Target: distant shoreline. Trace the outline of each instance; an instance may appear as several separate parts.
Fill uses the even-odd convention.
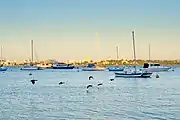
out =
[[[90,60],[92,61],[80,61],[82,62],[76,61],[71,62],[69,61],[64,62],[67,63],[79,66],[80,64],[80,66],[87,65],[89,63],[93,63],[97,65],[98,66],[102,66],[117,65],[126,65],[130,66],[134,65],[134,61],[132,60],[124,60],[120,59],[122,60],[108,60],[94,61]],[[176,65],[180,65],[180,60],[151,60],[150,62],[153,63],[159,63],[161,65],[171,65],[175,66]],[[25,64],[26,63],[20,62],[8,62],[5,61],[1,62],[1,64],[4,63],[4,66],[21,66]],[[54,64],[50,61],[41,61],[37,62],[34,62],[35,65],[40,64]],[[136,59],[136,64],[139,65],[143,65],[143,64],[148,62],[150,61],[144,60],[142,60],[138,59],[137,61]]]

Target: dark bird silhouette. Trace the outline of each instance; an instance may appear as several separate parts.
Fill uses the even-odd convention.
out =
[[[61,84],[65,84],[65,82],[59,82],[59,86]]]
[[[89,80],[94,79],[93,76],[89,76]]]
[[[35,84],[36,81],[39,81],[37,80],[31,80],[31,83],[34,84]]]
[[[29,73],[29,75],[32,75],[32,73]]]
[[[94,86],[90,84],[87,86],[87,88],[86,92],[89,93],[88,88],[92,87],[91,88]]]
[[[88,90],[89,87],[93,87],[93,85],[88,85],[87,88]]]
[[[113,77],[112,79],[111,77],[110,81],[114,81]]]
[[[160,75],[156,74],[156,78],[159,78],[159,76]]]
[[[100,86],[104,84],[103,83],[100,83],[96,86]]]

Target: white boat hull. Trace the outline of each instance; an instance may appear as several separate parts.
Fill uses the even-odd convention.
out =
[[[23,67],[19,70],[41,70],[41,68],[36,66],[31,66],[33,67],[30,66],[28,67]]]
[[[104,68],[82,68],[82,71],[104,71],[106,69]]]
[[[170,67],[163,67],[159,68],[144,68],[140,70],[144,70],[148,72],[163,72],[168,71],[172,68]]]
[[[115,77],[129,78],[150,78],[152,74],[153,73],[148,72],[146,73],[115,73]]]

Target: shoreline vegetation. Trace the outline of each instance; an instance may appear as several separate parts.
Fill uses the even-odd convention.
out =
[[[94,60],[89,61],[83,60],[85,61],[65,61],[64,63],[72,64],[77,66],[81,66],[81,65],[83,66],[88,64],[89,63],[93,63],[97,65],[98,66],[105,67],[103,66],[116,65],[134,65],[134,61],[132,60],[126,60],[120,59],[122,60],[109,60],[93,61]],[[180,65],[180,60],[152,60],[150,61],[146,60],[142,60],[138,59],[137,61],[136,59],[136,64],[139,65],[143,65],[145,63],[149,62],[154,63],[158,63],[162,65]],[[0,60],[1,65],[2,63],[6,66],[20,66],[26,64],[31,62],[25,61],[27,62],[9,62],[5,60]],[[36,65],[39,64],[53,64],[53,61],[55,60],[47,60],[45,61],[39,61],[38,62],[36,61],[32,63]]]

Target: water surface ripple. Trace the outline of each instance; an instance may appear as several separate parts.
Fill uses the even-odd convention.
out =
[[[109,76],[115,75],[111,72],[77,72],[73,71],[71,72],[56,70],[47,70],[32,72],[33,76],[28,76],[29,72],[25,71],[21,71],[17,69],[13,68],[9,70],[4,73],[0,71],[0,78],[1,82],[0,87],[0,120],[36,120],[34,119],[42,120],[90,120],[142,120],[180,120],[180,69],[178,66],[173,73],[173,71],[169,72],[159,73],[160,78],[156,79],[154,74],[150,79],[129,79],[117,78],[113,81],[109,81]],[[86,90],[86,86],[89,84],[97,85],[100,81],[104,84],[98,90],[97,86],[93,88],[87,94]],[[30,80],[34,78],[39,80],[37,82],[34,86],[31,84]],[[88,78],[90,75],[94,75],[94,81],[89,82]],[[63,85],[58,85],[59,81],[63,81],[66,83]]]

